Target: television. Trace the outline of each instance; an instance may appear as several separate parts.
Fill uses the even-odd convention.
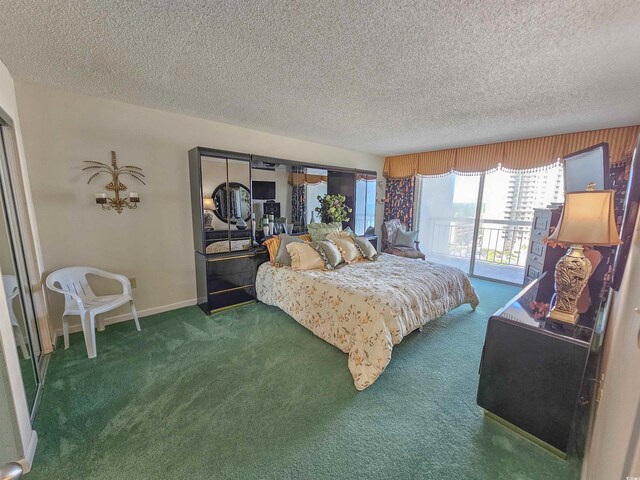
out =
[[[276,182],[270,181],[252,181],[252,195],[254,200],[272,200],[276,198]]]
[[[588,185],[592,183],[595,185],[595,190],[605,190],[609,188],[609,147],[608,143],[601,143],[563,157],[564,171],[565,193],[583,191],[587,190]]]

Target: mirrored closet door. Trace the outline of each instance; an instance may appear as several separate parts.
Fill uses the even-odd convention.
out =
[[[42,351],[33,303],[21,231],[17,213],[8,154],[11,137],[10,125],[5,121],[0,128],[0,268],[6,301],[16,350],[18,355],[25,392],[33,421],[42,381],[40,373]]]

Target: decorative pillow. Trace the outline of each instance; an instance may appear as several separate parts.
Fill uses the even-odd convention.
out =
[[[414,247],[418,236],[419,232],[418,230],[414,231],[405,231],[401,229],[397,230],[394,246],[405,247]]]
[[[325,261],[327,269],[334,269],[343,262],[342,256],[337,246],[333,243],[327,240],[315,242],[311,242],[310,245],[318,251]]]
[[[291,265],[292,269],[297,271],[304,270],[311,270],[324,269],[326,265],[320,254],[308,243],[302,242],[294,242],[286,245],[286,248],[291,258]]]
[[[281,240],[279,235],[277,235],[264,241],[263,244],[267,249],[270,257],[270,262],[274,265],[276,265],[276,259],[280,244]],[[307,234],[297,236],[297,238],[301,239],[302,241],[309,242],[311,241],[311,235]]]
[[[278,250],[280,244],[280,240],[279,236],[275,236],[263,242],[263,245],[267,248],[269,255],[270,262],[275,265],[275,261]]]
[[[287,248],[288,245],[294,243],[304,243],[303,239],[295,236],[291,236],[286,234],[282,234],[279,236],[280,242],[275,259],[275,266],[282,266],[284,265],[291,266],[292,260]]]
[[[356,246],[353,238],[347,232],[341,232],[339,233],[332,233],[326,236],[326,239],[336,244],[340,252],[345,263],[349,264],[355,262],[362,260],[363,256],[359,249]]]
[[[334,222],[332,223],[311,223],[306,226],[310,235],[311,235],[312,241],[320,241],[325,240],[327,234],[341,232],[342,228],[342,222]]]
[[[370,260],[377,260],[378,254],[375,248],[368,239],[361,237],[355,237],[354,240],[356,246],[360,251],[363,256]]]

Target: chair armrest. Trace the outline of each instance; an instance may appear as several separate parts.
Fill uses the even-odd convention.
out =
[[[132,289],[131,284],[129,280],[126,276],[121,274],[117,274],[101,270],[95,270],[90,273],[105,278],[111,279],[117,281],[122,285],[123,289],[123,293],[130,295],[132,295]]]

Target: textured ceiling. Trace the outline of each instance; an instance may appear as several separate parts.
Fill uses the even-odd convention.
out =
[[[581,130],[640,123],[640,1],[545,0],[301,1],[113,0],[0,0],[0,57],[14,77],[64,89],[382,155],[437,149]]]

